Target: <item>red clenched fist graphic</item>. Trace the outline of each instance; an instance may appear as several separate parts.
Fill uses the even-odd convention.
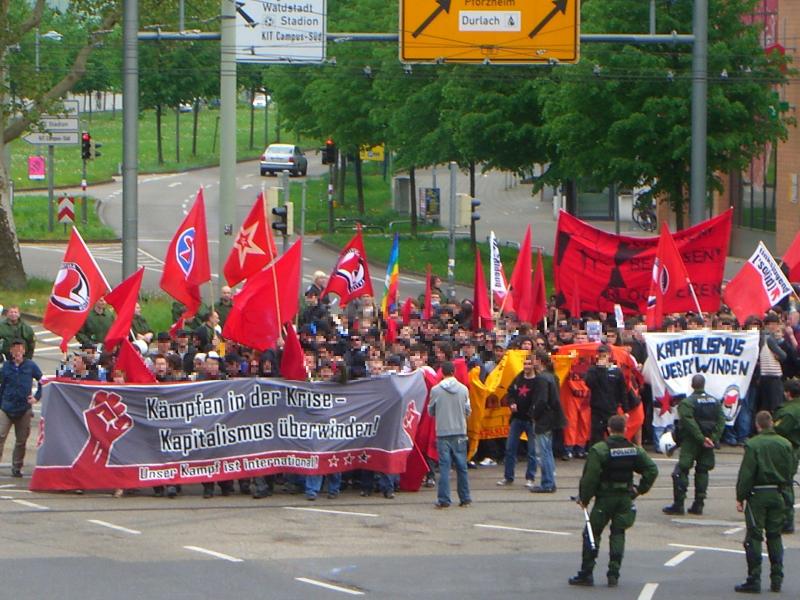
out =
[[[119,439],[133,427],[133,421],[127,413],[127,406],[123,403],[120,394],[101,390],[94,394],[90,406],[84,413],[85,422],[90,435],[90,439],[85,451],[89,452],[93,463],[103,462],[103,465],[107,462],[111,447],[115,441]]]

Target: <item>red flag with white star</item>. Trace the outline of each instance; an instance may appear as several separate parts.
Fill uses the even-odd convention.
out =
[[[233,286],[255,274],[273,261],[277,256],[277,250],[271,230],[267,213],[267,204],[263,194],[261,193],[239,230],[228,258],[224,266],[224,275],[229,285]]]

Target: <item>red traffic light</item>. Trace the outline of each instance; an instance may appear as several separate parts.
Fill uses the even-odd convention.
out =
[[[89,141],[91,138],[90,134],[87,132],[83,132],[82,135],[82,141]]]

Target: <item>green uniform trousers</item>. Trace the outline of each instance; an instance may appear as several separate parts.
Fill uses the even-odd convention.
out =
[[[784,491],[786,508],[785,517],[785,526],[793,526],[794,524],[795,513],[794,506],[795,501],[794,486],[793,482],[790,482],[790,484]],[[798,468],[800,465],[800,448],[795,448],[793,451],[793,468],[792,472],[794,477],[796,476]]]
[[[624,553],[625,541],[625,530],[629,528],[634,524],[636,516],[636,508],[627,490],[619,493],[597,496],[590,514],[590,522],[595,542],[595,550],[591,548],[588,533],[585,529],[581,571],[591,574],[595,565],[599,549],[602,531],[610,521],[608,575],[618,577]]]
[[[674,499],[676,503],[683,503],[688,490],[689,480],[689,472],[694,465],[695,471],[695,499],[701,501],[705,499],[709,482],[709,473],[715,466],[714,448],[706,448],[701,444],[688,440],[684,440],[681,446],[679,460],[672,474],[673,479]]]
[[[775,488],[771,489],[755,490],[746,502],[745,510],[746,532],[744,545],[748,567],[748,576],[759,581],[761,574],[762,552],[762,543],[766,535],[767,551],[771,566],[771,582],[780,583],[783,579],[783,547],[781,533],[785,517],[785,504],[783,494]]]

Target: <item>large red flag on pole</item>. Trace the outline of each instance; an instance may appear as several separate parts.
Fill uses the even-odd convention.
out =
[[[731,309],[739,322],[743,323],[750,316],[763,317],[769,308],[780,302],[783,298],[792,293],[793,289],[769,251],[763,243],[759,242],[757,249],[733,279],[727,285],[723,295],[724,301]]]
[[[233,286],[264,268],[274,260],[278,255],[267,213],[267,203],[262,192],[239,229],[237,236],[223,270],[228,285]]]
[[[520,252],[512,272],[509,294],[519,321],[530,322],[533,306],[532,271],[532,255],[531,244],[532,240],[531,227],[529,224],[520,248]],[[508,312],[507,307],[503,310]]]
[[[297,313],[299,305],[298,293],[301,275],[302,255],[302,239],[298,239],[291,247],[268,268],[259,272],[248,279],[243,288],[233,299],[233,306],[226,320],[223,332],[224,337],[260,351],[273,347],[281,334],[280,325],[291,321]],[[284,290],[283,295],[278,290]]]
[[[291,323],[286,323],[286,330],[285,343],[280,363],[280,376],[287,380],[306,381],[310,378],[305,366],[304,353],[294,327]]]
[[[647,328],[652,331],[661,327],[665,313],[677,312],[682,311],[683,300],[687,292],[694,295],[688,273],[685,265],[667,225],[663,222],[652,272],[652,277],[647,301],[646,320]],[[702,312],[698,304],[698,312]]]
[[[800,281],[800,232],[798,232],[791,244],[783,256],[783,262],[788,269],[787,277],[790,281],[795,282]]]
[[[339,297],[340,305],[344,306],[353,299],[363,295],[373,296],[372,286],[360,225],[357,233],[342,250],[335,266],[328,279],[327,286],[319,296],[324,298],[327,293],[336,293]]]
[[[104,349],[112,350],[124,339],[128,338],[143,277],[144,267],[142,267],[106,295],[105,300],[115,309],[116,318],[107,332],[104,342]]]
[[[161,289],[186,306],[186,310],[173,326],[173,330],[181,327],[184,320],[192,318],[199,308],[201,303],[200,286],[211,279],[203,190],[200,188],[193,206],[179,227],[168,248],[160,284]]]
[[[107,281],[76,228],[74,227],[60,268],[55,280],[42,323],[48,330],[62,337],[60,348],[66,353],[69,340],[80,330],[94,305],[110,288]]]
[[[474,291],[472,321],[472,326],[473,332],[482,329],[493,329],[491,309],[481,259],[480,250],[476,246],[474,278]]]
[[[123,338],[115,364],[115,369],[122,371],[124,375],[124,379],[126,383],[141,383],[145,384],[156,383],[156,378],[148,368],[139,352],[127,338]]]

